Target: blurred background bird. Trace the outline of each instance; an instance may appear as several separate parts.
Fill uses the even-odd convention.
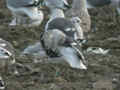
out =
[[[87,9],[86,4],[86,0],[71,0],[71,7],[70,9],[65,11],[65,15],[67,18],[78,17],[80,18],[82,22],[81,21],[81,25],[80,23],[82,30],[83,28],[83,32],[87,35],[88,32],[91,32],[91,21],[90,16]],[[69,0],[68,1],[70,2]]]
[[[36,26],[41,24],[43,20],[44,16],[42,10],[38,10],[38,6],[40,5],[41,1],[39,0],[6,0],[7,6],[8,8],[11,12],[13,16],[13,19],[9,25],[13,26],[18,25],[22,24],[20,25],[25,25],[27,24],[29,26]]]
[[[100,7],[107,5],[110,5],[114,7],[114,9],[115,7],[119,15],[120,13],[120,0],[86,0],[87,2],[87,8],[91,8]]]

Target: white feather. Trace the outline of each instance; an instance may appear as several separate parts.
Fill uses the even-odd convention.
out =
[[[65,60],[69,63],[71,67],[81,69],[87,69],[87,68],[79,58],[78,58],[74,49],[70,47],[60,47],[60,49],[59,49]]]

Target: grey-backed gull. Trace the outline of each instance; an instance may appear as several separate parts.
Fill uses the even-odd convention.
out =
[[[43,13],[40,9],[39,11],[37,6],[39,5],[40,1],[41,0],[6,0],[7,6],[8,8],[12,13],[14,19],[12,21],[9,25],[16,25],[23,24],[23,25],[27,23],[27,25],[31,26],[35,26],[41,24],[42,20],[43,22],[43,17],[44,17]]]
[[[52,29],[49,28],[49,30],[45,32],[44,33],[41,40],[42,45],[45,50],[47,55],[50,57],[61,57],[73,68],[83,69],[87,69],[86,64],[85,66],[85,62],[86,62],[81,50],[76,47],[79,47],[80,49],[80,46],[74,38],[75,31],[74,30],[72,31],[70,30],[66,31],[58,29],[54,29],[50,28]]]
[[[120,0],[87,0],[87,8],[91,8],[100,7],[106,5],[111,5],[116,8],[119,14],[120,14]]]
[[[74,17],[70,19],[62,18],[63,17],[59,17],[52,19],[47,25],[46,31],[48,31],[50,29],[57,29],[65,31],[66,32],[64,33],[71,32],[75,31],[74,35],[74,39],[76,40],[80,40],[79,39],[81,40],[84,39],[84,36],[82,28],[81,28],[79,23],[81,23],[81,22],[80,18],[76,17]],[[71,34],[73,35],[72,32]]]

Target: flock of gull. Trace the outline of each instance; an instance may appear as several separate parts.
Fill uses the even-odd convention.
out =
[[[45,55],[51,58],[57,57],[60,58],[64,59],[72,68],[82,69],[86,70],[87,68],[87,63],[84,56],[82,50],[82,46],[84,42],[85,44],[86,38],[86,36],[84,36],[84,33],[90,31],[90,22],[90,17],[88,13],[87,8],[93,8],[101,6],[110,4],[117,9],[118,13],[120,13],[119,5],[119,0],[73,0],[71,5],[67,2],[70,0],[6,0],[6,3],[8,8],[11,12],[13,17],[13,19],[9,24],[9,26],[24,25],[22,26],[29,27],[36,26],[40,26],[41,24],[44,20],[44,11],[42,11],[42,8],[45,7],[49,9],[50,13],[48,17],[49,17],[49,19],[45,25],[45,29],[44,29],[40,39],[40,45],[41,47],[37,47],[37,49],[37,50],[41,50],[38,48],[42,48],[43,51]],[[16,62],[15,61],[15,54],[13,46],[8,42],[0,38],[0,67],[5,67],[5,70],[8,70],[11,66],[13,67]],[[2,79],[2,75],[1,74],[0,81],[0,89],[5,89],[5,87],[4,83]],[[15,71],[14,73],[17,74],[20,72],[17,72],[16,67],[14,67]],[[89,30],[84,29],[86,28],[89,29]],[[83,28],[83,24],[84,26],[85,28]],[[33,49],[32,47],[31,52]],[[66,16],[71,16],[69,17]]]

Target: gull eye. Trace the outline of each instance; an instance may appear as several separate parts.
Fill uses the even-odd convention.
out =
[[[78,20],[76,20],[78,24],[79,22],[81,21],[77,19]]]

